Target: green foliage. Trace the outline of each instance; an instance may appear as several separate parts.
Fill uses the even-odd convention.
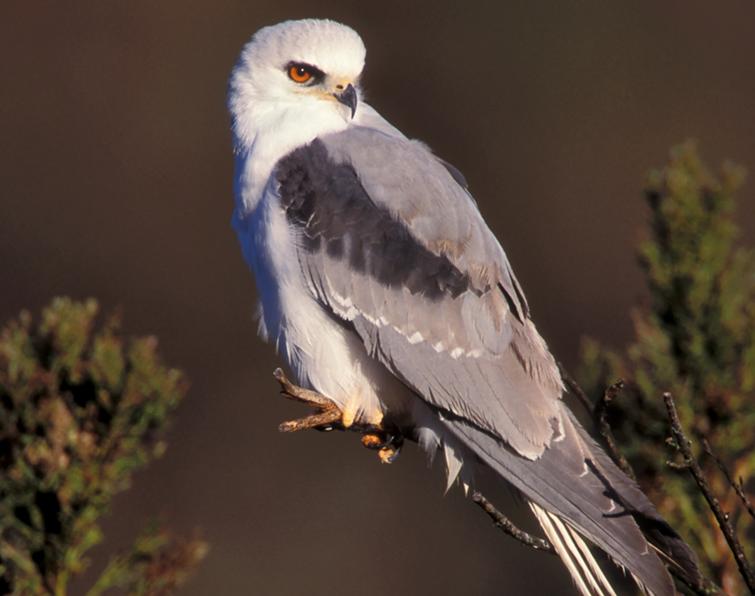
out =
[[[671,470],[665,462],[675,451],[662,448],[670,432],[661,394],[669,390],[674,396],[682,423],[693,438],[706,438],[736,478],[752,478],[755,471],[755,256],[752,251],[736,246],[738,230],[733,220],[734,194],[744,179],[742,170],[727,163],[716,177],[701,162],[695,145],[689,142],[673,149],[669,165],[650,174],[645,195],[650,209],[651,236],[641,243],[639,254],[650,292],[650,304],[633,312],[635,338],[623,354],[603,348],[594,340],[584,341],[579,379],[589,394],[596,399],[608,383],[620,377],[630,381],[628,391],[612,404],[609,420],[638,477],[670,522],[687,538],[709,567],[707,571],[729,594],[743,591],[731,556],[701,496],[686,472]],[[709,458],[702,453],[701,462],[725,510],[731,512],[750,556],[755,542],[755,524],[742,510],[734,492]]]
[[[128,488],[132,473],[165,451],[160,435],[187,390],[181,373],[159,363],[155,338],[136,339],[126,343],[118,335],[119,320],[113,316],[98,330],[94,330],[98,307],[94,299],[81,303],[58,297],[43,312],[41,322],[36,326],[26,311],[0,331],[0,593],[65,595],[68,579],[87,568],[86,552],[103,539],[98,522],[116,493]],[[144,537],[137,540],[134,552],[147,551],[164,561],[171,543],[153,532],[153,543]],[[111,564],[98,582],[98,593],[112,585],[124,585],[126,572],[113,573]],[[171,572],[176,578],[200,559],[204,546],[196,540],[188,548],[200,556],[179,558],[175,562],[187,565]],[[130,559],[120,556],[118,565],[130,567],[129,585],[135,587],[141,567],[124,563]]]
[[[200,540],[194,539],[188,540],[177,538],[165,531],[151,526],[136,541],[130,552],[114,557],[87,596],[98,596],[109,588],[119,588],[130,594],[157,596],[171,594],[182,584],[193,569],[203,558],[207,551],[206,544]]]

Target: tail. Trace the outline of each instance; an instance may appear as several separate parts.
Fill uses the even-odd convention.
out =
[[[590,551],[585,539],[602,549],[615,563],[629,572],[643,592],[655,596],[674,596],[674,585],[664,563],[675,566],[677,573],[696,585],[700,585],[701,577],[695,554],[660,515],[638,486],[622,472],[584,430],[564,405],[563,410],[564,436],[550,445],[538,460],[528,460],[518,455],[499,440],[467,422],[457,419],[444,422],[448,429],[487,465],[521,492],[528,501],[541,526],[569,571],[578,589],[586,596],[616,595],[614,590]]]
[[[601,595],[616,596],[616,594],[593,555],[579,533],[557,516],[540,507],[531,501],[529,505],[549,540],[564,563],[577,587],[582,594],[586,596]]]

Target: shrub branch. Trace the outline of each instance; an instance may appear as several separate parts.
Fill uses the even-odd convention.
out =
[[[741,575],[751,593],[755,593],[755,575],[745,554],[741,544],[731,523],[729,514],[723,511],[717,498],[712,492],[701,468],[692,451],[691,443],[684,433],[671,392],[664,392],[663,397],[667,411],[675,446],[684,458],[683,463],[674,465],[674,462],[668,462],[675,468],[688,470],[703,495],[721,530],[734,557]]]

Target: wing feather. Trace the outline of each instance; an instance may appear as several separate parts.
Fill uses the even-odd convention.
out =
[[[426,401],[452,415],[462,418],[504,441],[528,459],[538,458],[561,426],[561,413],[557,403],[562,390],[559,374],[545,344],[527,317],[527,307],[504,253],[480,215],[472,197],[424,145],[362,126],[316,140],[284,157],[276,167],[281,206],[300,239],[298,257],[313,296],[334,315],[352,324],[369,351]]]
[[[280,203],[298,236],[297,257],[313,297],[329,312],[355,331],[369,353],[436,410],[451,439],[462,444],[544,511],[542,518],[561,543],[562,555],[585,591],[611,589],[579,535],[589,539],[630,572],[647,591],[657,595],[674,593],[663,563],[647,541],[692,577],[698,572],[693,553],[658,514],[640,490],[618,470],[586,434],[559,399],[563,389],[555,362],[531,321],[525,297],[502,250],[454,170],[436,158],[422,144],[372,129],[356,127],[312,142],[283,158],[276,167]],[[455,474],[461,462],[451,461],[448,468]]]

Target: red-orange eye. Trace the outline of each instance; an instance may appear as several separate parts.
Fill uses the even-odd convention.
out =
[[[309,82],[313,78],[314,74],[308,66],[301,64],[292,64],[288,70],[288,75],[291,80],[297,83],[302,84]]]

